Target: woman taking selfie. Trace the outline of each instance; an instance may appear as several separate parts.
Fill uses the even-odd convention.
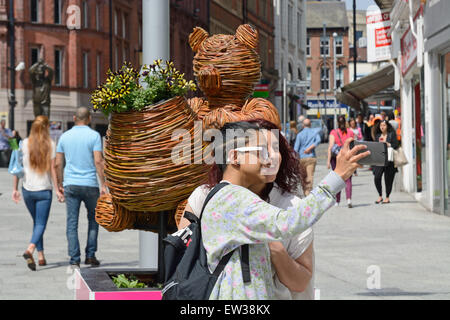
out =
[[[394,166],[394,161],[389,161],[387,166],[374,166],[373,170],[375,186],[376,186],[379,196],[379,198],[374,202],[378,204],[381,203],[385,204],[390,203],[389,197],[391,193],[394,179],[395,175],[398,170]],[[399,144],[396,133],[389,121],[385,120],[381,120],[374,129],[375,141],[386,143],[388,148],[391,147],[398,150]],[[382,190],[382,177],[384,173],[385,184],[386,190],[386,197],[383,201]]]
[[[225,142],[220,149],[225,163],[217,163],[218,170],[212,178],[212,184],[222,181],[228,183],[213,196],[204,209],[201,221],[203,242],[206,251],[209,270],[214,270],[223,256],[235,251],[216,282],[209,299],[276,299],[277,295],[272,272],[270,252],[280,282],[291,291],[303,291],[312,277],[312,261],[296,262],[310,247],[310,243],[304,252],[296,252],[296,257],[289,256],[284,243],[276,243],[280,241],[288,241],[309,229],[335,201],[335,194],[344,187],[343,179],[347,179],[358,166],[357,161],[368,155],[368,151],[356,156],[357,151],[364,150],[363,146],[349,150],[349,142],[345,145],[338,159],[335,172],[331,172],[306,198],[283,204],[279,202],[280,208],[262,200],[266,199],[271,203],[276,200],[276,193],[272,193],[276,183],[281,190],[275,191],[282,195],[284,190],[296,193],[295,181],[284,180],[290,177],[278,172],[288,169],[283,164],[281,143],[287,143],[272,132],[262,128],[262,124],[246,122],[227,123],[221,130]],[[249,244],[249,267],[251,276],[249,284],[243,281],[239,250],[234,250],[245,244]],[[201,207],[206,196],[205,185],[194,190],[185,211],[198,211]],[[253,145],[245,135],[227,135],[227,130],[246,132],[252,130],[257,133],[262,132],[266,139],[259,140]],[[282,261],[289,257],[290,266]],[[286,155],[286,162],[291,158]],[[298,273],[292,271],[299,268]],[[279,140],[280,146],[276,147]]]

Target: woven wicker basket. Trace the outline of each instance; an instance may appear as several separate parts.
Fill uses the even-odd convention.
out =
[[[117,113],[112,115],[105,145],[105,177],[114,202],[131,211],[140,211],[153,212],[171,210],[175,209],[180,202],[188,197],[192,191],[206,179],[208,167],[198,164],[194,164],[194,153],[188,154],[180,153],[179,164],[175,164],[172,159],[172,151],[181,141],[177,139],[172,139],[172,134],[180,128],[191,135],[187,137],[193,140],[195,115],[183,97],[177,97],[158,104],[150,106],[140,112]],[[183,164],[188,160],[191,164]]]
[[[140,230],[145,231],[158,232],[158,215],[152,212],[132,212],[117,204],[115,204],[110,194],[103,195],[98,199],[95,218],[98,224],[110,232],[118,232],[129,229]],[[174,230],[178,225],[181,216],[177,218],[177,215],[169,214],[167,228],[170,230]]]

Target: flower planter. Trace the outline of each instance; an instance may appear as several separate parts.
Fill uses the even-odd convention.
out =
[[[75,300],[161,300],[162,297],[161,290],[157,288],[117,288],[111,277],[120,274],[133,275],[142,282],[146,282],[150,280],[156,279],[157,272],[153,270],[143,269],[112,269],[86,268],[86,269],[75,270]]]

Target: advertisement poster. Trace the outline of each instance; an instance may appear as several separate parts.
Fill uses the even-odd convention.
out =
[[[390,24],[390,15],[389,10],[380,10],[378,6],[372,5],[367,9],[366,13],[367,35],[367,62],[375,62],[389,60],[391,57],[391,50],[392,40],[388,33],[389,33],[391,27]]]

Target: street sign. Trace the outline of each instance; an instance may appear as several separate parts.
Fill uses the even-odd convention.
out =
[[[306,80],[304,81],[287,81],[287,86],[296,87],[310,87],[311,83],[310,81]]]

